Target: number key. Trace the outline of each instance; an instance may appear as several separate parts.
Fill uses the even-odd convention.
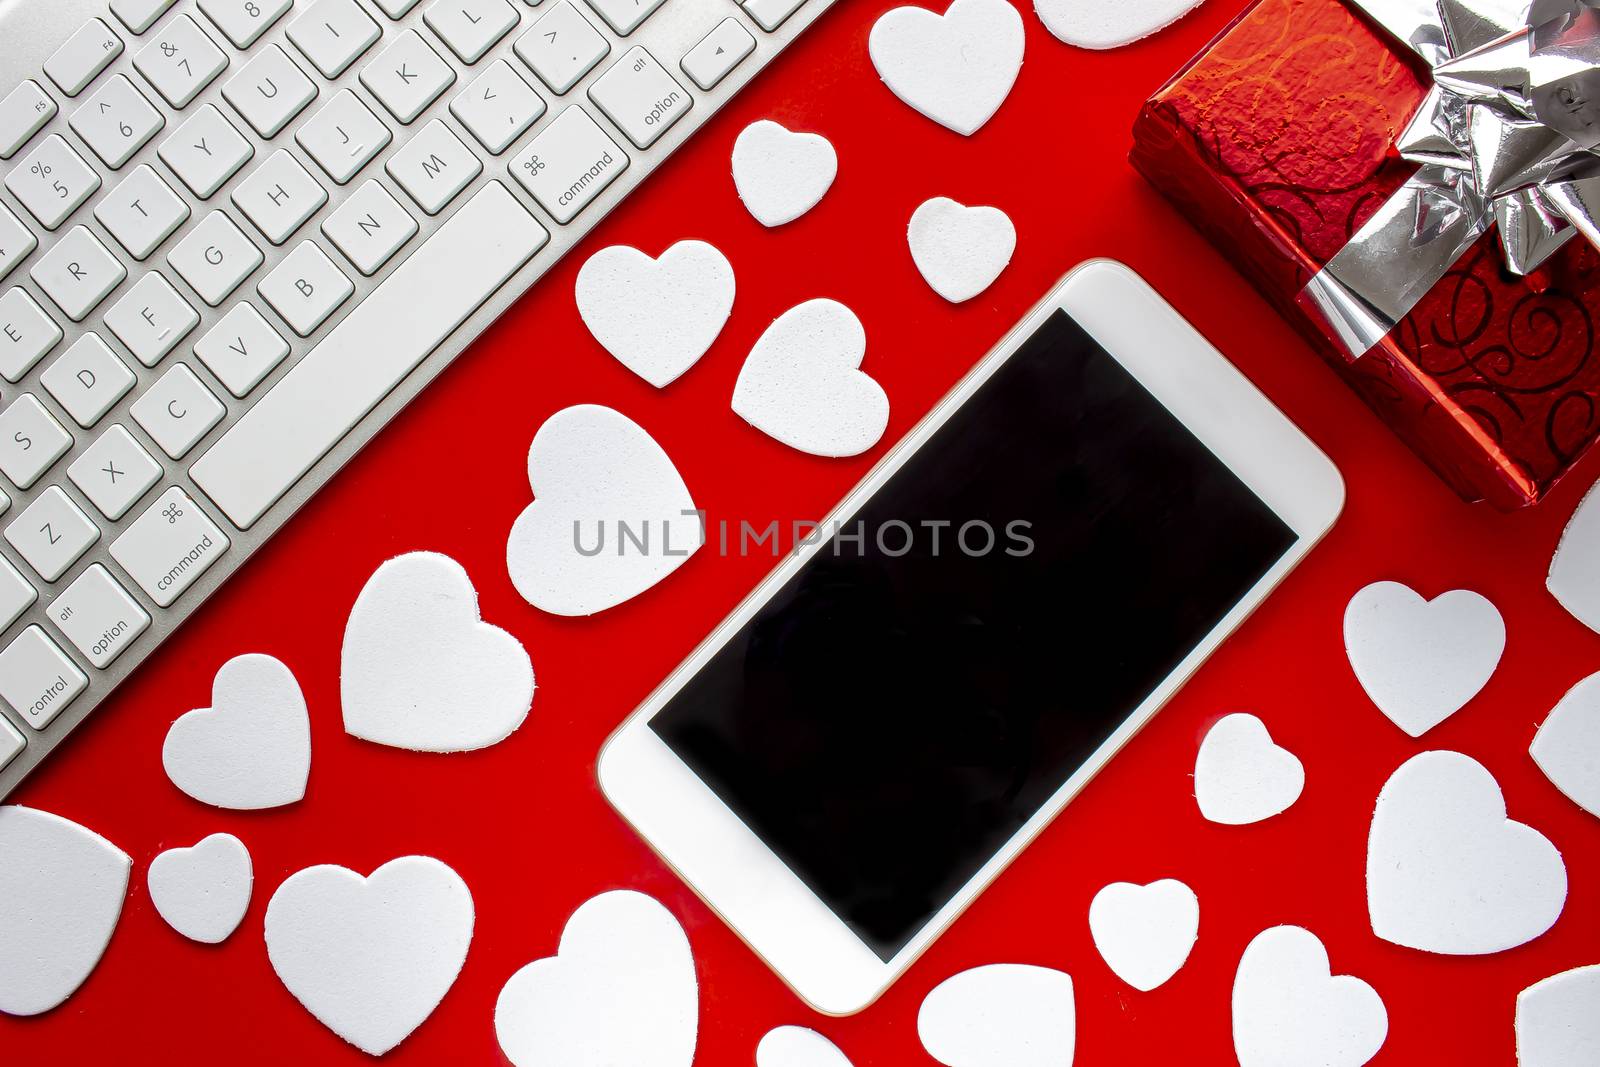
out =
[[[51,134],[6,177],[6,186],[46,229],[54,230],[101,185],[100,177],[59,134]]]
[[[70,124],[105,164],[113,169],[121,167],[128,159],[164,126],[165,120],[123,74],[118,74],[96,91],[71,117]]]
[[[264,32],[293,6],[293,0],[199,0],[199,8],[228,38],[237,48],[244,49],[254,43]]]
[[[181,109],[186,106],[227,67],[226,57],[189,15],[183,14],[172,20],[134,59],[134,65],[172,107]]]

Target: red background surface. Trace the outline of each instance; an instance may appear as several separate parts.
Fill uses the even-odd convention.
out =
[[[0,1057],[7,1062],[362,1062],[366,1059],[309,1016],[273,976],[260,937],[265,902],[285,876],[330,861],[365,872],[403,853],[436,855],[465,877],[477,905],[476,935],[462,974],[435,1014],[387,1058],[398,1064],[503,1063],[491,1023],[498,989],[519,966],[553,952],[566,917],[591,894],[626,886],[656,895],[684,922],[697,957],[702,999],[699,1065],[748,1065],[767,1028],[797,1022],[825,1032],[859,1065],[931,1063],[916,1040],[916,1010],[927,990],[961,968],[1004,960],[1068,970],[1077,984],[1078,1064],[1232,1063],[1229,988],[1243,946],[1268,925],[1302,923],[1326,941],[1336,971],[1364,976],[1386,1000],[1392,1029],[1376,1065],[1512,1064],[1514,995],[1547,974],[1600,960],[1600,824],[1552,788],[1526,754],[1536,726],[1566,689],[1600,665],[1600,638],[1566,615],[1542,587],[1564,520],[1600,469],[1595,455],[1537,508],[1509,516],[1459,502],[1375,420],[1237,274],[1126,165],[1130,125],[1141,101],[1238,11],[1241,0],[1216,0],[1150,41],[1100,55],[1070,48],[1045,33],[1026,1],[1027,57],[1011,98],[976,136],[964,139],[910,111],[881,85],[865,53],[869,26],[895,0],[847,0],[760,78],[368,449],[11,799],[83,821],[135,857],[130,899],[102,964],[67,1004],[36,1020],[0,1019]],[[811,1014],[615,816],[595,787],[593,760],[607,735],[774,564],[701,552],[657,589],[589,621],[545,617],[517,598],[504,571],[504,537],[529,498],[524,454],[542,420],[573,402],[609,403],[641,423],[667,448],[712,520],[819,518],[1071,265],[1091,256],[1115,256],[1137,268],[1331,454],[1349,481],[1348,507],[1331,536],[1155,720],[875,1007],[843,1021]],[[1426,748],[1456,748],[1486,763],[1503,785],[1512,816],[1544,831],[1566,856],[1571,888],[1565,915],[1542,939],[1494,957],[1448,959],[1395,947],[1372,936],[1363,901],[1365,840],[1372,803],[1388,774]],[[452,554],[474,577],[486,619],[513,631],[529,648],[540,686],[527,725],[498,747],[467,755],[417,755],[360,742],[342,733],[337,694],[343,620],[367,576],[387,557],[420,548]],[[1402,579],[1428,595],[1464,585],[1491,597],[1509,624],[1505,661],[1481,696],[1417,743],[1367,702],[1341,652],[1340,613],[1353,591],[1378,578]],[[884,384],[893,405],[888,436],[867,457],[837,462],[795,453],[745,425],[727,406],[740,362],[764,327],[788,306],[825,295],[856,309],[870,337],[864,368]],[[159,751],[169,722],[208,701],[212,674],[230,656],[259,650],[280,657],[296,671],[312,708],[314,759],[307,797],[289,808],[251,815],[212,810],[185,797],[164,778]],[[688,236],[713,241],[733,260],[740,289],[731,322],[708,356],[679,382],[658,393],[604,354],[583,328],[571,300],[573,276],[588,252],[621,241],[654,253]],[[1163,988],[1142,995],[1111,975],[1088,937],[1087,904],[1107,881],[1183,878],[1202,900],[1201,938],[1187,966]],[[1243,829],[1205,823],[1192,800],[1193,756],[1208,725],[1232,710],[1253,710],[1306,765],[1307,789],[1286,815]],[[144,872],[156,853],[225,829],[254,853],[257,891],[241,930],[218,948],[190,944],[165,926],[149,903]],[[840,179],[818,208],[794,224],[768,232],[741,209],[727,171],[731,142],[746,123],[765,116],[830,137],[840,153]],[[947,306],[916,275],[903,238],[909,213],[935,194],[1005,209],[1020,233],[1016,260],[991,290],[963,307]]]

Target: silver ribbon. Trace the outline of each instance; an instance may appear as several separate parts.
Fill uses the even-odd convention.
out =
[[[1520,275],[1536,269],[1578,233],[1600,248],[1600,0],[1348,0],[1423,58],[1433,68],[1434,86],[1397,141],[1400,156],[1422,165],[1303,289],[1299,302],[1320,315],[1353,359],[1361,357],[1389,333],[1493,224],[1498,227],[1507,267]]]

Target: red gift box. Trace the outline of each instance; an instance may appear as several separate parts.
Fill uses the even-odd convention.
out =
[[[1464,497],[1514,509],[1537,501],[1600,434],[1600,359],[1595,352],[1600,256],[1586,240],[1573,240],[1536,271],[1522,277],[1507,271],[1496,232],[1486,232],[1379,344],[1355,358],[1299,299],[1305,285],[1418,167],[1395,150],[1396,137],[1418,109],[1433,80],[1421,59],[1341,0],[1258,0],[1146,103],[1134,127],[1133,165],[1242,269],[1397,433]]]

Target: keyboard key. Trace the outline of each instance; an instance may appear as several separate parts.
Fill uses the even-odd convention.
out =
[[[627,36],[661,6],[664,0],[588,0],[589,6],[596,11],[619,36]]]
[[[672,125],[693,107],[693,99],[645,49],[636,46],[627,52],[607,71],[596,80],[589,91],[590,98],[622,131],[638,149],[648,148]]]
[[[361,274],[370,276],[383,266],[419,229],[415,220],[377,181],[369,180],[325,220],[321,227],[324,233]]]
[[[214,105],[206,104],[191,117],[159,148],[159,155],[198,198],[205,199],[212,195],[253,156],[254,150]]]
[[[25,290],[16,286],[0,296],[0,376],[11,382],[18,382],[63,336],[61,328],[42,311]]]
[[[4,205],[0,203],[0,279],[2,279],[37,246],[37,240],[33,235]]]
[[[12,402],[0,415],[0,469],[18,488],[26,490],[62,455],[72,446],[73,438],[31,393],[25,393]]]
[[[270,138],[276,135],[316,97],[318,91],[312,82],[277,44],[267,46],[223,86],[223,96],[261,137]]]
[[[561,113],[538,134],[524,151],[513,158],[509,169],[558,223],[568,223],[628,166],[629,158],[581,107],[571,106]]]
[[[48,230],[54,230],[101,185],[100,177],[59,134],[50,134],[6,178],[6,186],[32,215]]]
[[[0,655],[0,695],[34,730],[42,730],[87,687],[87,677],[36,624],[22,631]]]
[[[292,22],[286,32],[288,37],[326,78],[336,78],[379,39],[381,32],[377,24],[352,0],[318,0],[311,8]]]
[[[190,208],[149,165],[141,164],[129,173],[94,209],[95,216],[132,257],[143,261],[190,216]]]
[[[491,182],[474,195],[274,386],[190,468],[191,479],[241,528],[248,528],[413,369],[547,243],[550,236],[499,182]]]
[[[198,0],[198,7],[238,49],[246,49],[293,6],[293,0]]]
[[[232,201],[273,245],[281,245],[329,199],[326,191],[289,152],[280,149],[234,189]]]
[[[188,14],[174,18],[134,57],[134,66],[172,107],[181,109],[186,106],[228,66],[227,58]]]
[[[108,167],[116,170],[165,125],[165,120],[123,74],[117,74],[103,85],[71,116],[70,125]]]
[[[500,154],[547,110],[545,102],[509,64],[502,60],[495,60],[465,89],[455,97],[450,106],[451,112],[489,152]]]
[[[120,519],[160,478],[163,470],[123,426],[113,424],[67,467],[68,477],[100,512],[112,521]]]
[[[196,343],[194,351],[201,361],[235,397],[243,397],[289,354],[291,347],[250,303],[240,303],[234,307]]]
[[[296,132],[296,141],[337,184],[344,185],[393,139],[388,128],[351,90],[340,91]]]
[[[182,239],[168,255],[168,262],[210,307],[219,306],[264,259],[263,254],[226,215],[219,211],[213,211]]]
[[[181,459],[225,414],[224,406],[183,363],[178,363],[131,405],[129,413],[171,459]]]
[[[0,717],[0,769],[3,769],[26,748],[26,743],[21,734],[6,720]]]
[[[101,563],[90,566],[51,603],[46,613],[78,651],[96,668],[105,669],[149,626],[150,617],[127,593]]]
[[[742,6],[746,13],[764,30],[770,33],[775,31],[796,11],[802,6],[805,0],[743,0]]]
[[[682,58],[682,70],[703,91],[710,91],[756,48],[754,37],[735,19],[730,17],[724,20]]]
[[[87,332],[72,344],[65,353],[42,372],[40,383],[81,427],[92,427],[123,396],[135,385],[135,376],[95,332]]]
[[[56,114],[57,106],[38,84],[31,80],[23,80],[0,103],[0,159],[10,159]]]
[[[415,31],[407,30],[361,71],[360,81],[403,124],[409,124],[455,81],[455,72]]]
[[[134,34],[141,34],[147,30],[174,4],[176,0],[111,0],[110,7],[113,14]]]
[[[37,591],[8,560],[0,556],[0,630],[7,628],[37,599]]]
[[[437,0],[424,13],[424,21],[464,63],[470,64],[475,62],[519,22],[517,12],[504,0]]]
[[[92,18],[61,46],[44,65],[45,72],[68,97],[77,96],[123,49],[123,41],[100,19]]]
[[[420,0],[374,0],[378,7],[391,19],[400,19],[414,7]]]
[[[145,367],[154,367],[199,323],[199,315],[160,273],[152,271],[144,275],[105,315],[105,324]]]
[[[100,530],[77,505],[56,485],[46,489],[6,527],[5,538],[34,570],[47,582],[54,582],[100,538]]]
[[[82,321],[127,275],[126,269],[85,226],[79,225],[71,230],[38,259],[30,271],[30,276],[71,320]]]
[[[435,119],[396,152],[386,165],[386,170],[427,214],[436,215],[483,170],[481,162],[442,121]]]
[[[110,545],[110,555],[159,606],[168,607],[225,552],[231,543],[227,537],[181,488],[170,487]]]
[[[354,292],[354,285],[316,244],[305,240],[258,284],[258,291],[300,337],[309,336]]]
[[[516,41],[514,51],[555,94],[564,94],[608,54],[611,48],[606,40],[578,11],[569,0],[559,0],[534,24],[531,30]]]

